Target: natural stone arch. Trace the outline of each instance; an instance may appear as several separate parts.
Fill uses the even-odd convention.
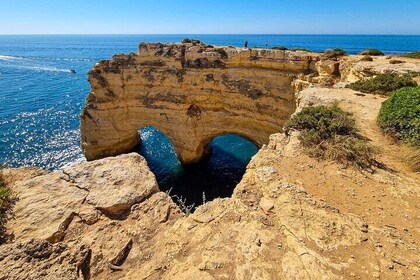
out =
[[[81,140],[82,148],[88,160],[119,154],[132,150],[140,141],[138,129],[150,125],[161,131],[170,139],[179,158],[182,163],[190,163],[198,161],[203,155],[205,146],[216,136],[231,133],[245,137],[260,147],[267,142],[271,134],[281,131],[284,123],[295,110],[295,103],[293,81],[299,76],[313,72],[318,57],[299,52],[267,50],[253,50],[237,48],[216,48],[203,45],[195,46],[188,44],[140,44],[139,54],[117,55],[110,60],[99,62],[89,73],[89,79],[92,88],[81,116]]]

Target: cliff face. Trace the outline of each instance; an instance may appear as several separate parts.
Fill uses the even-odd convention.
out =
[[[345,167],[334,162],[317,160],[307,156],[300,145],[298,132],[272,134],[249,164],[243,178],[230,198],[217,199],[198,207],[193,214],[184,215],[167,194],[159,191],[157,183],[144,158],[136,154],[123,155],[87,162],[52,173],[34,169],[1,169],[0,173],[17,198],[7,225],[7,234],[15,238],[0,247],[0,279],[343,279],[417,279],[420,273],[419,264],[420,236],[419,226],[420,208],[420,174],[411,172],[401,158],[408,150],[384,136],[375,121],[384,97],[357,92],[350,89],[323,87],[337,82],[341,71],[341,81],[372,75],[388,67],[384,58],[376,58],[372,64],[359,63],[360,57],[346,57],[340,61],[304,59],[299,54],[292,60],[293,53],[258,50],[256,59],[251,59],[249,50],[225,48],[228,58],[220,51],[204,52],[214,60],[187,59],[188,48],[202,50],[203,46],[186,46],[184,59],[182,45],[140,44],[140,55],[116,56],[110,61],[100,62],[90,74],[93,89],[81,118],[85,149],[94,157],[107,155],[106,148],[117,154],[137,141],[137,128],[150,123],[170,135],[180,155],[190,138],[200,138],[194,134],[180,134],[197,130],[204,134],[222,130],[221,126],[230,127],[228,122],[216,122],[216,118],[229,118],[247,129],[249,123],[240,124],[240,116],[231,116],[232,112],[239,112],[262,133],[269,133],[268,127],[275,113],[283,117],[276,127],[289,116],[269,103],[276,101],[277,106],[285,106],[293,101],[278,97],[245,95],[254,89],[262,89],[257,78],[265,85],[283,85],[282,90],[273,87],[272,92],[285,95],[293,86],[286,82],[294,79],[296,105],[290,105],[298,111],[307,106],[336,104],[344,110],[353,113],[361,134],[383,150],[378,160],[387,166],[372,173]],[[420,73],[420,62],[411,62],[391,69],[404,74],[404,67],[415,68],[409,72]],[[201,128],[193,126],[204,122],[206,113],[214,117],[214,127]],[[246,76],[250,86],[234,88],[228,81],[239,81]],[[264,100],[272,112],[263,114],[255,106]],[[314,66],[318,76],[296,74],[313,70]],[[213,75],[214,82],[204,81],[204,76]],[[215,97],[224,107],[208,101]],[[284,55],[291,58],[283,61],[274,55]],[[160,122],[160,111],[169,116]],[[246,136],[260,139],[252,131]],[[223,85],[223,74],[230,78]],[[220,89],[204,92],[209,87]]]
[[[299,52],[272,50],[253,50],[229,47],[215,47],[206,45],[178,44],[147,44],[141,43],[137,54],[117,55],[110,60],[101,61],[89,73],[89,79],[92,88],[81,116],[81,140],[82,148],[88,160],[114,155],[129,151],[139,143],[138,129],[151,125],[163,132],[172,142],[180,160],[184,163],[194,162],[202,157],[205,146],[216,136],[227,133],[233,133],[243,136],[259,146],[268,142],[269,135],[281,131],[284,123],[295,110],[295,104],[293,82],[296,78],[316,71],[315,63],[319,59],[318,55],[305,52]]]
[[[420,176],[407,171],[395,155],[404,153],[399,145],[389,143],[376,126],[376,116],[383,98],[372,95],[361,96],[351,89],[309,88],[297,94],[298,110],[305,106],[338,104],[343,109],[354,113],[362,134],[385,151],[381,159],[392,171],[378,169],[374,174],[340,166],[333,162],[315,160],[303,153],[296,131],[287,136],[280,133],[271,135],[269,142],[252,159],[241,182],[237,186],[231,198],[217,199],[201,206],[191,215],[185,216],[166,194],[158,190],[156,182],[144,159],[136,153],[84,163],[49,174],[25,170],[2,170],[8,185],[18,198],[13,209],[14,218],[7,223],[8,232],[16,237],[12,243],[0,246],[0,278],[9,279],[245,279],[414,279],[419,275],[418,256],[420,245],[420,232],[418,228],[420,197]]]

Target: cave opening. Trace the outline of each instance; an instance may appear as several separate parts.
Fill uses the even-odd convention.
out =
[[[145,157],[151,171],[155,174],[160,190],[168,192],[172,198],[180,207],[185,212],[192,212],[199,206],[216,198],[222,198],[231,196],[235,187],[240,181],[252,156],[259,150],[253,143],[240,136],[233,134],[225,134],[214,138],[208,145],[210,153],[197,163],[185,165],[181,164],[177,157],[171,142],[162,132],[151,126],[147,126],[139,131],[141,136],[141,143],[133,150]]]

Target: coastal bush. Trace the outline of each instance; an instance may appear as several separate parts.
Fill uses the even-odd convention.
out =
[[[192,43],[194,45],[199,44],[202,42],[199,40],[194,39],[186,38],[184,39],[183,39],[182,43]]]
[[[417,84],[410,75],[406,74],[401,76],[394,74],[386,73],[388,74],[380,74],[375,77],[367,79],[360,80],[350,84],[345,87],[365,93],[381,94],[385,95],[391,92],[404,87],[413,87],[417,86]]]
[[[288,50],[288,48],[283,46],[275,46],[271,48],[274,50]]]
[[[222,48],[216,48],[215,51],[220,54],[222,59],[227,59],[228,57],[228,55],[226,51]]]
[[[402,55],[402,57],[413,58],[420,59],[420,51],[416,51],[416,52],[407,53]]]
[[[330,159],[346,165],[352,165],[364,169],[368,169],[374,166],[379,166],[379,164],[374,158],[379,150],[374,147],[365,139],[359,135],[355,124],[355,120],[350,113],[343,111],[336,106],[331,107],[321,106],[315,107],[307,107],[290,119],[285,126],[285,131],[287,135],[290,130],[294,129],[301,132],[299,138],[309,156],[320,159]]]
[[[362,51],[358,54],[361,55],[379,56],[383,56],[384,54],[383,52],[377,49],[367,49]]]
[[[347,52],[342,49],[338,48],[334,48],[336,49],[328,49],[324,52],[323,56],[329,59],[333,58],[337,58],[343,56],[347,56],[348,54]]]
[[[369,62],[373,61],[373,58],[371,56],[367,55],[366,55],[362,57],[361,60],[362,61],[369,61]]]
[[[420,87],[413,88],[403,88],[392,93],[388,99],[382,104],[378,118],[380,127],[387,133],[392,135],[397,138],[420,147]]]
[[[404,61],[396,59],[392,59],[388,62],[391,64],[399,64],[406,63]]]
[[[414,88],[404,88],[396,91],[383,103],[378,116],[378,121],[380,126],[384,131],[386,133],[400,140],[412,145],[410,153],[405,157],[405,161],[409,164],[414,171],[420,171],[420,87]]]
[[[299,51],[312,52],[311,50],[304,48],[293,48],[290,50],[295,51]]]

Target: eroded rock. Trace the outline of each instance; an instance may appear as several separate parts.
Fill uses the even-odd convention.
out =
[[[117,215],[130,210],[131,206],[144,200],[159,190],[154,176],[148,168],[145,159],[137,154],[129,154],[88,163],[84,163],[59,171],[36,177],[30,180],[17,182],[12,189],[18,198],[13,208],[14,216],[8,224],[9,231],[19,240],[28,239],[33,237],[45,239],[55,242],[62,240],[70,224],[76,216],[80,217],[88,224],[92,224],[99,220],[98,210],[108,215]]]
[[[98,63],[89,73],[89,78],[92,88],[81,116],[81,140],[82,148],[88,160],[119,154],[132,150],[140,141],[138,129],[150,125],[160,130],[170,139],[180,160],[184,163],[197,162],[204,154],[204,148],[214,137],[227,133],[233,133],[244,136],[259,146],[267,143],[270,134],[282,131],[282,126],[295,109],[292,81],[298,76],[316,72],[315,63],[319,58],[318,54],[302,52],[224,47],[209,47],[203,44],[175,44],[141,43],[137,54],[114,56],[111,60]]]

